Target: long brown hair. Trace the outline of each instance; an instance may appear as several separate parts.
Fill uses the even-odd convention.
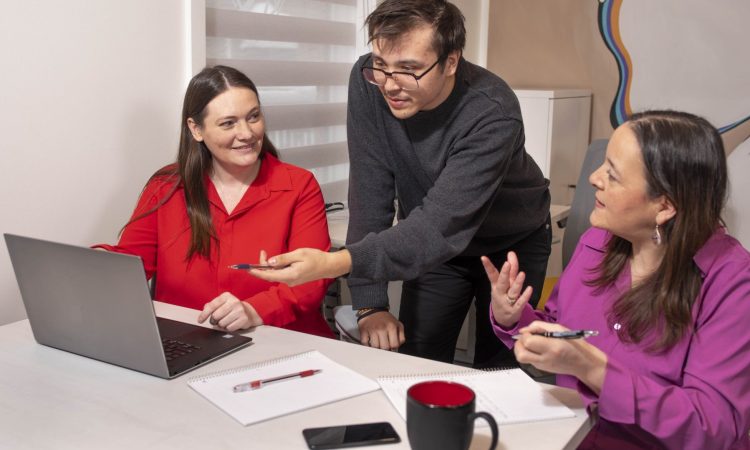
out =
[[[706,119],[687,113],[672,111],[648,111],[633,115],[626,124],[633,132],[641,148],[650,198],[665,196],[675,207],[676,215],[660,227],[665,251],[663,259],[655,272],[616,300],[609,315],[610,326],[617,321],[623,326],[623,341],[639,343],[649,336],[648,352],[666,351],[692,330],[692,307],[700,292],[702,281],[701,274],[692,258],[722,223],[721,212],[726,200],[727,184],[726,156],[720,134]],[[607,246],[607,253],[597,269],[597,277],[588,284],[603,287],[613,284],[632,255],[632,245],[624,239],[613,235]]]
[[[210,255],[211,241],[215,236],[210,211],[205,181],[205,177],[212,167],[212,156],[205,144],[194,140],[187,123],[190,118],[199,126],[203,126],[207,105],[216,97],[232,87],[250,88],[260,99],[256,85],[245,75],[236,69],[226,66],[217,65],[205,68],[191,79],[185,94],[182,111],[180,140],[176,163],[160,169],[150,178],[149,182],[158,179],[175,182],[171,191],[160,200],[155,207],[130,220],[128,224],[154,212],[174,194],[179,186],[183,186],[187,211],[191,228],[191,240],[186,259],[190,259],[196,254],[208,259]],[[261,159],[266,152],[278,158],[278,153],[268,137],[264,136],[260,155]]]

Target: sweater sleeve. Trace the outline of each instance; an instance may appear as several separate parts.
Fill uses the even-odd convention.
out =
[[[746,262],[722,268],[723,273],[704,281],[704,298],[695,328],[690,337],[690,347],[683,371],[683,378],[681,384],[672,384],[640,373],[627,362],[609,358],[604,382],[599,399],[599,415],[609,421],[635,425],[654,435],[669,448],[679,449],[730,448],[738,441],[746,439],[750,417],[750,374],[747,369],[750,362],[750,334],[744,331],[750,310],[750,272]]]
[[[353,262],[351,276],[365,278],[377,281],[403,279],[412,279],[457,255],[465,250],[484,221],[502,185],[514,154],[523,151],[523,127],[520,121],[504,117],[496,112],[488,111],[475,121],[471,129],[453,144],[444,167],[428,192],[421,205],[412,209],[408,216],[396,225],[378,233],[371,233],[355,244],[348,246]],[[369,179],[378,175],[368,168],[368,172],[358,176]],[[363,179],[355,179],[358,184],[363,183]]]
[[[348,202],[350,214],[346,243],[352,257],[352,264],[354,268],[364,265],[369,265],[371,256],[357,250],[357,243],[370,234],[376,234],[391,227],[394,219],[395,182],[393,172],[390,168],[383,150],[385,144],[382,140],[382,132],[377,129],[374,111],[375,100],[368,89],[361,73],[361,66],[365,59],[363,57],[353,68],[350,75],[347,120],[347,133],[350,167]],[[364,274],[352,273],[347,281],[352,297],[352,302],[355,309],[366,307],[388,306],[387,283],[383,280],[376,282]]]
[[[332,283],[332,279],[322,279],[292,287],[285,284],[277,284],[244,300],[250,303],[263,320],[264,324],[281,327],[293,322],[303,315],[308,315],[314,311],[319,311],[328,286]],[[314,248],[327,251],[331,248],[323,197],[320,188],[313,176],[310,174],[301,185],[298,197],[291,220],[291,229],[288,238],[288,246],[289,252],[298,248]]]

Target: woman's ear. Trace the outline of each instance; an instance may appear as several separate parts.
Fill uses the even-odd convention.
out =
[[[671,201],[664,196],[663,195],[659,201],[659,210],[656,217],[656,223],[661,226],[673,218],[676,214],[676,209]]]
[[[201,142],[203,141],[202,133],[201,132],[200,127],[192,118],[188,118],[187,121],[187,125],[193,137],[196,141]]]

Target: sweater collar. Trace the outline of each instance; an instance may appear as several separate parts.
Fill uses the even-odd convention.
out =
[[[433,122],[441,117],[446,117],[455,109],[467,87],[464,78],[464,73],[466,69],[466,62],[462,56],[459,61],[455,76],[455,82],[450,94],[443,102],[433,109],[426,111],[420,111],[410,118],[404,119],[408,123],[417,123],[426,121]]]

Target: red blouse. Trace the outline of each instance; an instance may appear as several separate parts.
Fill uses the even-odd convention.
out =
[[[293,287],[258,279],[240,270],[228,269],[229,265],[240,263],[258,263],[260,249],[266,250],[269,256],[305,247],[329,250],[330,243],[323,199],[318,183],[309,171],[281,162],[267,153],[263,159],[258,175],[231,214],[227,213],[212,182],[206,177],[207,192],[214,229],[218,242],[212,239],[210,260],[198,255],[186,261],[191,236],[183,190],[181,186],[154,212],[127,225],[117,246],[103,245],[94,246],[108,250],[142,257],[147,277],[157,275],[155,299],[201,311],[205,304],[225,291],[252,305],[266,324],[328,337],[334,336],[321,314],[321,304],[330,280],[320,280]],[[133,213],[135,217],[151,209],[171,191],[172,183],[166,180],[151,180],[145,188]]]

